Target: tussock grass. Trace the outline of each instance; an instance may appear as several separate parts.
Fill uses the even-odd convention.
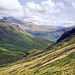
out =
[[[0,67],[0,75],[74,75],[75,73],[75,37],[74,39],[75,35],[73,35],[71,36],[66,38],[52,45],[45,50],[47,51],[37,51],[38,49],[33,50],[34,49],[30,49],[33,51],[29,51],[29,52],[31,55],[27,57],[22,60],[9,64],[8,64],[4,66]],[[2,51],[8,52],[11,53],[17,54],[16,51],[17,50],[14,50],[8,51],[11,50],[3,47],[0,47]],[[41,46],[42,42],[37,41],[37,40],[32,37],[30,37],[34,40],[29,41],[33,43],[34,43],[35,40],[35,44],[36,43],[40,43]],[[32,44],[31,48],[32,47],[34,47],[36,46]],[[43,40],[39,38],[39,40],[43,41]],[[38,56],[37,53],[38,53],[40,52],[40,53]],[[11,46],[14,46],[12,45],[8,44]],[[24,36],[19,37],[21,38]],[[42,46],[38,47],[40,48]],[[22,41],[24,40],[19,40]],[[23,45],[22,48],[23,50]],[[28,34],[27,36],[29,36]],[[8,53],[7,55],[9,55]],[[30,57],[31,56],[33,57]]]
[[[75,44],[71,45],[59,50],[56,50],[55,52],[47,54],[43,56],[43,55],[41,56],[41,54],[40,55],[41,57],[37,58],[35,58],[35,56],[32,57],[36,59],[32,60],[30,58],[28,59],[27,60],[30,60],[26,62],[23,61],[26,61],[26,59],[24,60],[20,61],[22,62],[17,64],[17,63],[12,64],[9,66],[4,67],[0,68],[0,74],[3,75],[3,74],[6,75],[25,75],[23,74],[28,75],[62,75],[66,74],[64,75],[70,74],[74,75],[74,69],[75,63],[74,65],[75,59],[75,47],[74,49],[75,45]]]

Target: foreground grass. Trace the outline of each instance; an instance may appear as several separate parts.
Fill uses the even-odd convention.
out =
[[[74,71],[75,67],[75,44],[71,44],[73,45],[70,45],[61,49],[55,51],[48,54],[44,53],[36,56],[34,56],[30,58],[25,59],[21,61],[16,62],[3,67],[0,67],[0,75],[74,75],[75,73],[75,69]]]

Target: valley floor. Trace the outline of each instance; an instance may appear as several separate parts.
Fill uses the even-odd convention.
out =
[[[75,75],[75,43],[71,45],[70,45],[55,51],[51,52],[50,50],[39,55],[34,56],[30,58],[19,61],[8,65],[6,65],[2,67],[0,67],[0,75]]]

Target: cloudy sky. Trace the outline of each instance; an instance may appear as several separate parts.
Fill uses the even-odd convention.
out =
[[[70,26],[75,25],[75,0],[0,0],[0,18],[7,16],[6,17],[12,16],[16,18],[22,19],[26,21],[33,22],[39,25],[47,25],[62,26]]]

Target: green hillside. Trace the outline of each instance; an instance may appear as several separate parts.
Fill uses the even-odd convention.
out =
[[[48,47],[47,50],[55,50],[63,48],[67,46],[75,43],[75,26],[72,30],[68,31],[67,31],[64,33],[63,34],[57,41],[56,43]]]
[[[0,56],[0,62],[1,60],[0,64],[2,64],[3,62],[3,64],[7,62],[9,63],[9,62],[17,60],[22,58],[23,57],[27,56],[28,54],[33,53],[29,51],[32,50],[32,51],[36,49],[36,53],[35,54],[36,54],[43,50],[43,49],[48,47],[50,43],[51,45],[53,42],[49,40],[44,39],[36,37],[22,30],[18,25],[9,23],[9,22],[2,20],[0,20],[0,53],[1,51]],[[34,55],[34,53],[32,54]]]
[[[0,74],[3,75],[75,75],[75,31],[74,33],[75,29],[74,27],[73,29],[67,32],[68,36],[64,37],[66,38],[61,39],[62,37],[59,38],[59,41],[58,41],[54,44],[50,46],[45,50],[47,51],[45,51],[40,54],[29,58],[25,58],[24,60],[21,60],[11,64],[6,65],[0,68]],[[65,36],[66,33],[65,33],[61,36]],[[70,33],[72,34],[69,34]]]
[[[26,31],[26,32],[38,37],[42,37],[43,38],[51,40],[56,41],[58,38],[60,38],[61,35],[62,35],[64,32],[67,31],[73,28],[73,27],[46,26],[46,25],[42,25],[40,26],[40,25],[37,25],[31,22],[27,22],[27,21],[19,20],[12,17],[4,17],[3,19],[9,22],[11,22],[11,23],[19,24],[20,26],[23,30]],[[74,27],[75,27],[75,26]]]

